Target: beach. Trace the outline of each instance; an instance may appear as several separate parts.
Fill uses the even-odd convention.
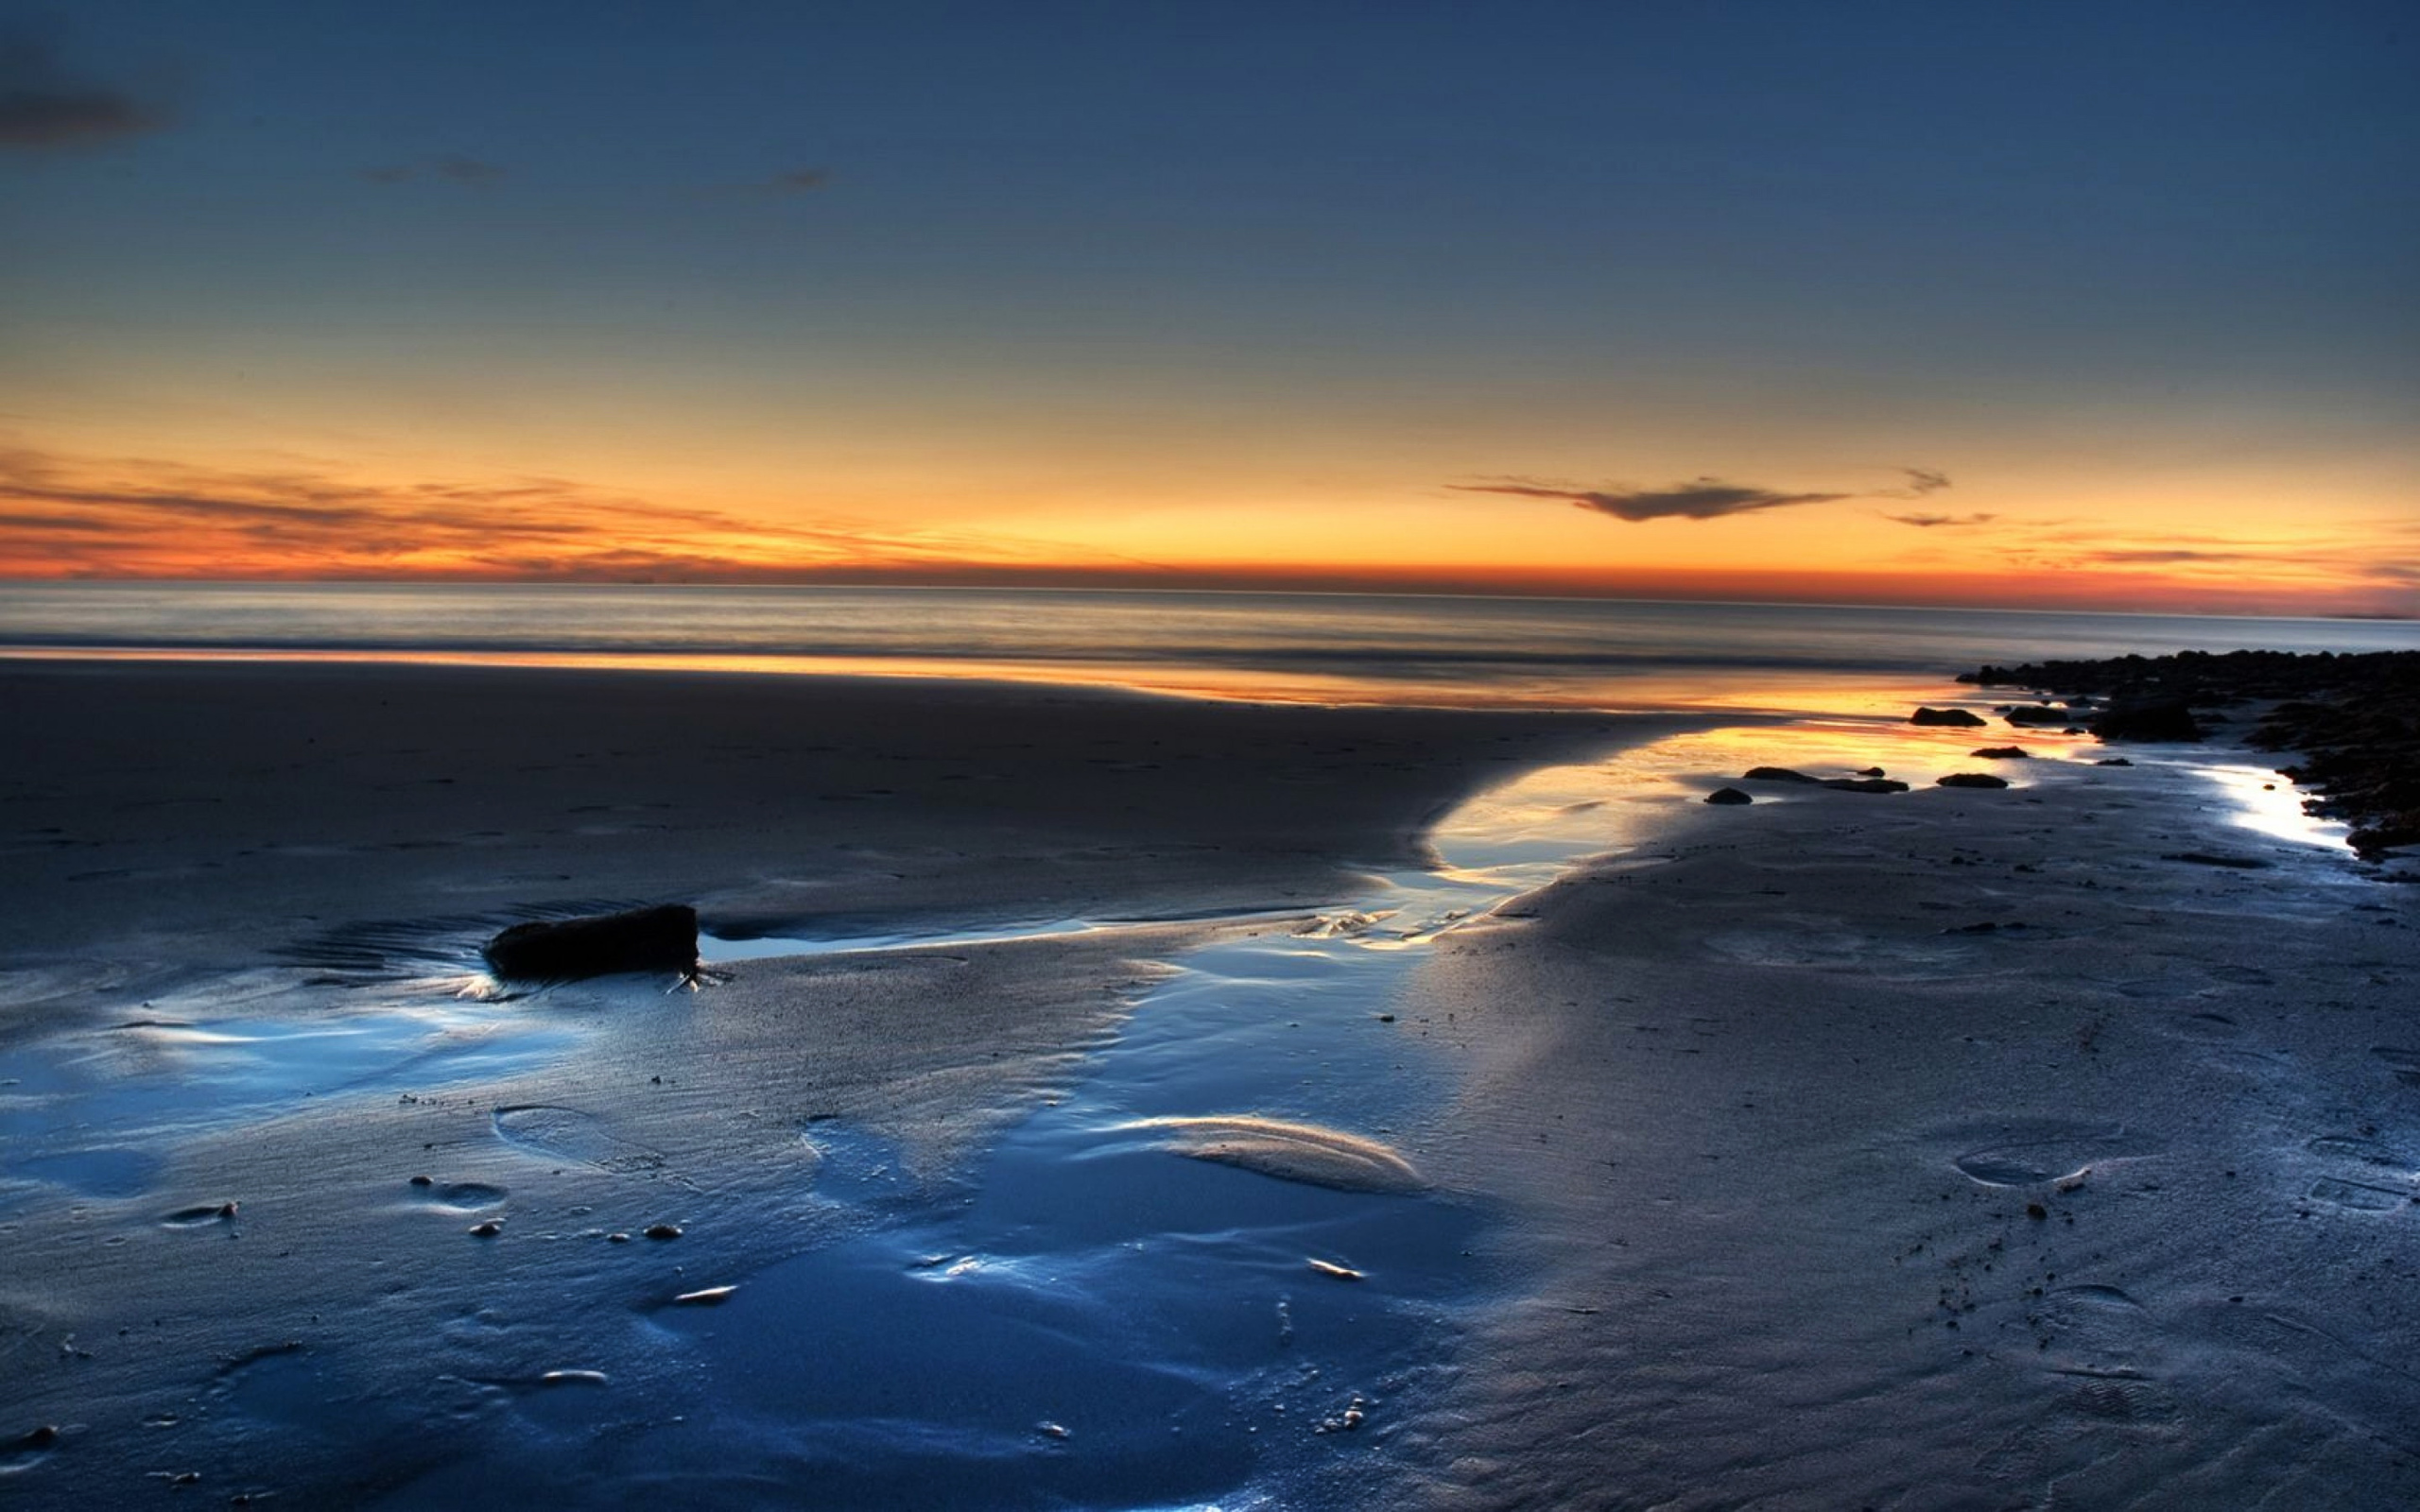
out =
[[[1915,731],[1872,716],[1808,729],[1723,715],[1283,706],[965,681],[384,665],[9,663],[0,1198],[0,1490],[28,1505],[100,1504],[175,1487],[301,1504],[1357,1505],[2396,1505],[2420,1495],[2411,1260],[2420,1035],[2408,1030],[2413,904],[2337,844],[2238,827],[2238,799],[2177,762],[2104,768],[2090,740],[2022,731],[2032,759],[1980,764],[1965,752],[2019,731]],[[476,984],[476,945],[510,921],[665,902],[695,903],[710,936],[704,984],[618,976],[515,993]],[[1508,893],[1482,911],[1404,902],[1504,782],[1542,783],[1527,812],[1607,827],[1573,862],[1498,816]],[[1737,809],[1699,799],[1765,762],[1843,775],[1873,763],[1915,783],[1894,795],[1765,785]],[[1288,1005],[1246,1044],[1221,1027],[1262,998]],[[1942,789],[1932,777],[1982,765],[2014,786]]]

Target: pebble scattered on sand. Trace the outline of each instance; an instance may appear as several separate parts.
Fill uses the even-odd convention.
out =
[[[644,1237],[651,1240],[666,1241],[681,1238],[683,1231],[679,1226],[666,1223],[659,1223],[648,1227],[643,1230]]]

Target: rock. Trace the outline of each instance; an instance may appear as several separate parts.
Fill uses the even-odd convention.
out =
[[[1754,800],[1751,795],[1736,787],[1724,786],[1714,791],[1706,796],[1703,801],[1709,804],[1732,806],[1751,804]]]
[[[1819,780],[1792,769],[1771,766],[1760,766],[1750,769],[1743,776],[1742,781],[1815,784]]]
[[[2160,859],[2232,869],[2258,869],[2270,868],[2271,862],[2255,858],[2199,851],[2166,853]]]
[[[1880,778],[1887,775],[1886,769],[1878,766],[1870,766],[1856,772],[1856,776],[1870,778]]]
[[[697,914],[689,905],[663,905],[615,914],[516,924],[496,935],[482,952],[495,976],[505,979],[564,981],[619,972],[661,971],[694,971],[697,966]]]
[[[642,1230],[644,1236],[649,1240],[664,1241],[673,1240],[682,1237],[683,1230],[678,1226],[667,1223],[660,1223],[649,1226]]]
[[[2047,728],[2063,729],[2072,724],[2077,715],[2069,709],[2046,705],[2016,705],[2005,711],[2002,716],[2009,725],[2023,728]]]
[[[2204,734],[2186,702],[2170,701],[2117,703],[2092,722],[2091,732],[2101,740],[2199,741]]]
[[[1909,791],[1908,782],[1888,779],[1843,778],[1822,781],[1819,785],[1831,789],[1853,792],[1884,794]]]
[[[2019,747],[2009,746],[1978,748],[1970,753],[1973,757],[1998,760],[2031,759],[2031,753]]]
[[[2004,789],[2011,785],[2007,781],[1991,774],[1976,772],[1963,772],[1945,775],[1937,779],[1938,785],[1946,787],[1990,789]]]
[[[1920,706],[1910,718],[1910,724],[1921,726],[1963,727],[1979,727],[1986,723],[1983,719],[1968,711],[1958,709],[1947,710]]]
[[[2095,765],[2100,766],[2121,767],[2130,767],[2134,765],[2130,759],[2119,757],[2099,760]]]

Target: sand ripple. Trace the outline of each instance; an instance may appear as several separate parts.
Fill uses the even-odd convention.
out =
[[[1152,1133],[1164,1148],[1198,1159],[1227,1163],[1270,1176],[1345,1191],[1405,1193],[1426,1190],[1428,1183],[1403,1155],[1382,1143],[1324,1126],[1279,1121],[1255,1115],[1147,1118],[1120,1127]]]

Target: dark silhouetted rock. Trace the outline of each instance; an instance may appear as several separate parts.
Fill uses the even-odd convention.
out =
[[[1750,769],[1743,776],[1742,781],[1811,784],[1818,782],[1818,779],[1792,769],[1771,766],[1760,766]]]
[[[2199,741],[2204,734],[2186,702],[2169,701],[2115,704],[2092,722],[2091,732],[2102,740]]]
[[[1970,753],[1973,757],[1998,760],[2014,760],[2030,759],[2031,753],[2021,747],[2013,746],[1978,748]]]
[[[516,924],[499,933],[482,952],[497,978],[525,980],[570,980],[620,972],[664,971],[693,971],[697,965],[697,914],[689,905],[664,905],[608,915]]]
[[[2198,851],[2163,854],[2161,859],[2212,867],[2239,869],[2260,869],[2272,866],[2268,861],[2254,858]]]
[[[1968,711],[1958,709],[1945,710],[1920,706],[1910,717],[1909,723],[1919,726],[1979,727],[1986,723],[1983,719]]]
[[[1703,801],[1709,804],[1732,806],[1752,804],[1754,800],[1751,795],[1736,787],[1725,786],[1718,789],[1707,795]]]
[[[1835,790],[1863,793],[1893,793],[1909,791],[1908,782],[1888,779],[1843,778],[1822,781],[1819,785]]]
[[[2069,709],[2046,705],[2017,705],[2007,710],[2003,714],[2005,721],[2014,727],[2063,729],[2072,724],[2076,717],[2075,712]]]
[[[1991,774],[1977,772],[1962,772],[1945,775],[1937,779],[1937,784],[1945,787],[1988,789],[2002,789],[2011,786],[2006,780]]]
[[[1871,766],[1861,769],[1855,774],[1859,777],[1877,778],[1887,776],[1886,770],[1879,766]]]
[[[2130,767],[2134,765],[2130,759],[2122,757],[2099,760],[2095,765],[2100,766],[2119,767]]]

